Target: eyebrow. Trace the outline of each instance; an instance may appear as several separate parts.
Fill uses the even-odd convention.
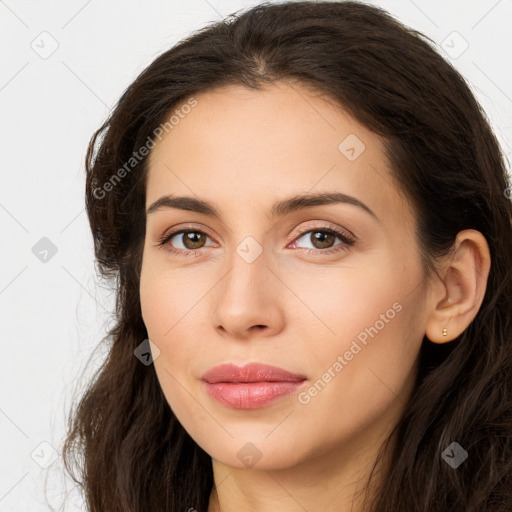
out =
[[[349,204],[358,207],[368,213],[377,221],[379,220],[375,213],[365,204],[356,198],[352,196],[337,192],[332,193],[321,193],[296,195],[286,199],[275,202],[271,209],[271,214],[272,218],[283,216],[295,211],[316,206],[327,205],[342,203]],[[153,202],[146,211],[146,216],[163,209],[171,208],[195,212],[216,217],[221,219],[221,215],[218,211],[212,204],[200,199],[186,196],[179,196],[165,195]]]

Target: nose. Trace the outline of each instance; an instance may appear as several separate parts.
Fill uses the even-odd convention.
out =
[[[283,306],[284,292],[282,283],[268,265],[268,259],[265,252],[261,253],[254,261],[248,262],[235,251],[230,261],[230,268],[216,287],[216,292],[211,295],[214,327],[223,336],[228,335],[237,339],[245,339],[255,336],[272,336],[283,330],[284,318],[284,310]]]

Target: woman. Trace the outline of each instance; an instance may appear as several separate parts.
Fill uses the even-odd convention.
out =
[[[101,275],[117,279],[117,323],[109,334],[112,342],[108,358],[73,413],[64,451],[68,471],[76,461],[90,511],[191,511],[277,510],[404,512],[512,510],[512,348],[511,205],[502,153],[484,115],[462,77],[432,47],[423,35],[408,29],[379,8],[353,2],[300,2],[258,6],[201,30],[158,57],[125,92],[108,120],[92,137],[87,157],[86,202]]]

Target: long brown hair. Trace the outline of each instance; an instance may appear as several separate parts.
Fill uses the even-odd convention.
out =
[[[390,470],[372,505],[371,512],[441,511],[488,512],[512,510],[512,207],[507,193],[508,181],[503,155],[485,115],[462,76],[436,52],[429,37],[406,27],[381,9],[358,2],[319,2],[264,3],[201,29],[156,58],[126,90],[107,120],[92,136],[86,159],[86,203],[99,274],[116,285],[116,322],[103,341],[109,345],[108,356],[70,413],[69,428],[63,453],[67,470],[83,488],[88,508],[91,512],[206,511],[213,482],[211,458],[197,445],[174,416],[164,396],[152,365],[145,366],[134,355],[134,351],[148,336],[141,316],[139,281],[145,232],[145,182],[148,156],[129,162],[176,106],[194,94],[231,83],[258,89],[279,79],[308,85],[339,102],[353,117],[383,138],[395,181],[414,206],[418,218],[417,233],[423,262],[433,272],[435,259],[448,253],[458,232],[470,228],[481,231],[490,246],[491,266],[485,297],[475,319],[455,341],[437,346],[424,337],[417,381],[395,433],[400,440],[393,449]],[[454,441],[468,452],[468,459],[455,470],[440,455]]]

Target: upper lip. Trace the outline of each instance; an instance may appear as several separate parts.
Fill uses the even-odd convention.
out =
[[[305,376],[289,372],[281,368],[274,366],[258,363],[252,363],[241,367],[231,364],[223,364],[214,367],[208,371],[202,376],[202,380],[210,384],[223,382],[240,383],[265,382],[299,382],[307,379]]]

